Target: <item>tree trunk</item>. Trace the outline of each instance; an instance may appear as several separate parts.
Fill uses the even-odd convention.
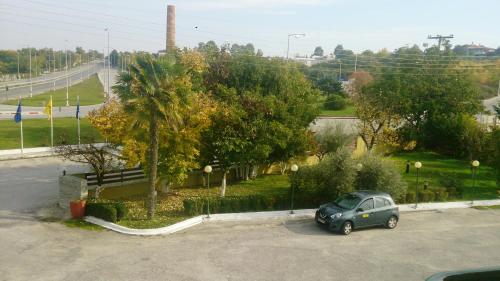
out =
[[[225,169],[223,172],[222,182],[221,183],[220,196],[223,197],[225,196],[226,186],[227,171]]]
[[[235,175],[236,179],[240,179],[240,174],[239,165],[236,165],[235,170]]]
[[[281,175],[284,175],[286,171],[287,167],[287,163],[282,161],[280,163],[280,169]]]
[[[160,184],[161,188],[161,192],[165,194],[169,193],[170,191],[170,185],[168,181],[164,179],[162,180],[161,180]]]
[[[244,168],[245,172],[245,181],[248,181],[249,179],[249,165],[247,164],[246,163]]]
[[[252,167],[251,178],[254,179],[257,177],[258,173],[258,166],[259,165],[256,164],[252,165]]]
[[[150,136],[149,167],[149,191],[147,208],[148,206],[147,215],[147,219],[152,219],[155,211],[156,193],[157,164],[158,162],[158,130],[157,126],[158,120],[158,114],[155,107],[151,101],[151,114],[149,130],[150,130]]]

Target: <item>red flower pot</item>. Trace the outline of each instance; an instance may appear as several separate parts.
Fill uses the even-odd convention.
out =
[[[86,200],[76,200],[70,202],[70,206],[71,214],[74,219],[82,219],[85,214],[85,210]]]

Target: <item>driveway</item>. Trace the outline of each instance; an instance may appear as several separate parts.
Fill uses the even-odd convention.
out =
[[[58,197],[58,176],[62,174],[63,168],[69,173],[78,173],[89,170],[87,165],[64,161],[58,158],[52,157],[37,158],[14,160],[0,161],[0,214],[7,212],[23,212],[56,204]]]
[[[107,231],[99,232],[68,228],[58,223],[43,223],[34,221],[28,216],[0,217],[0,280],[263,280],[351,280],[414,281],[421,280],[438,271],[500,265],[500,210],[481,211],[472,209],[456,209],[443,212],[403,213],[400,225],[395,230],[375,229],[356,231],[346,237],[329,233],[319,228],[310,220],[284,222],[276,220],[266,220],[258,222],[204,224],[170,236],[148,237],[131,237]]]

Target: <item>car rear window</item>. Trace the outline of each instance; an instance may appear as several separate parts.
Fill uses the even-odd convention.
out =
[[[365,211],[370,210],[374,208],[374,200],[371,198],[366,200],[358,207],[361,208]]]

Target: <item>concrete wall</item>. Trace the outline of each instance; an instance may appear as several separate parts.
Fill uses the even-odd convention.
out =
[[[64,176],[59,176],[59,199],[58,203],[61,208],[68,209],[69,207],[69,202],[73,200],[86,199],[88,195],[88,190],[86,180],[81,178],[69,175]]]

